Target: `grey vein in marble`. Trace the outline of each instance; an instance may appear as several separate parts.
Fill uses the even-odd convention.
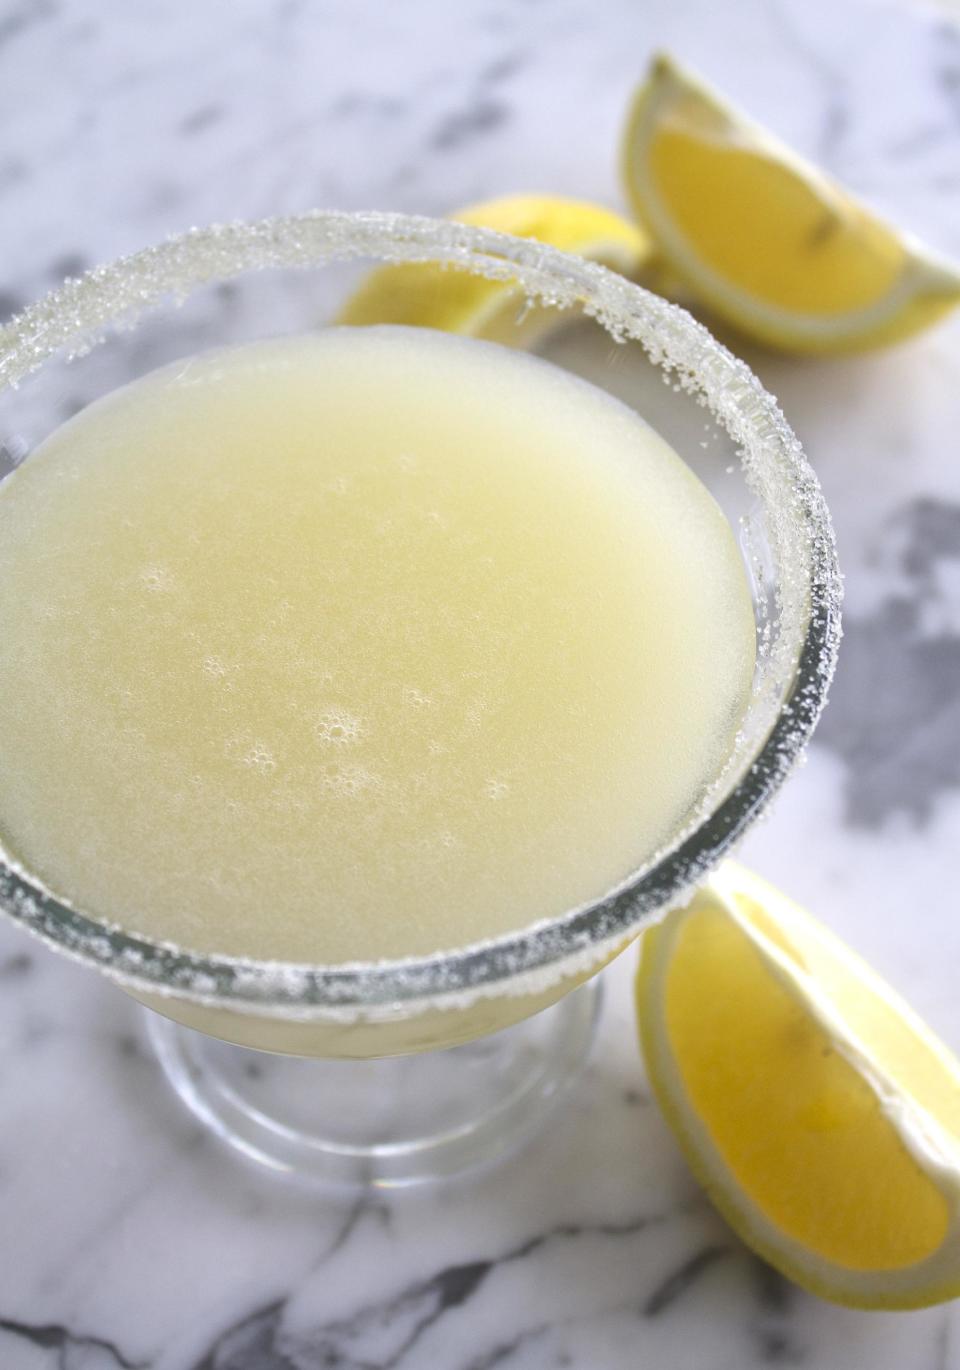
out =
[[[33,959],[29,953],[23,951],[14,953],[0,960],[0,980],[9,979],[19,979],[29,974],[34,964]]]
[[[510,117],[509,105],[497,100],[478,97],[461,109],[453,111],[442,119],[431,136],[430,145],[435,151],[449,153],[462,151],[471,140],[500,128]]]
[[[190,1370],[233,1370],[252,1363],[282,1370],[304,1370],[308,1367],[335,1366],[347,1370],[393,1370],[417,1364],[411,1354],[441,1317],[467,1303],[493,1272],[526,1259],[551,1243],[594,1237],[617,1239],[635,1236],[666,1221],[660,1214],[620,1222],[591,1225],[564,1224],[528,1239],[503,1254],[452,1265],[400,1289],[384,1301],[364,1305],[347,1316],[292,1334],[283,1327],[287,1301],[278,1299],[222,1333],[200,1361]],[[711,1244],[684,1261],[648,1298],[641,1309],[644,1317],[655,1317],[678,1299],[728,1248]],[[500,1364],[544,1329],[538,1326],[524,1329],[470,1361],[470,1370]]]
[[[0,47],[10,44],[12,40],[21,36],[33,26],[57,15],[57,6],[54,0],[23,0],[20,4],[11,5],[6,15],[0,15]]]
[[[849,821],[856,826],[879,827],[896,811],[907,812],[917,824],[929,821],[939,796],[960,786],[960,624],[931,630],[924,622],[940,597],[936,575],[943,562],[960,564],[960,505],[926,498],[911,501],[888,524],[885,541],[895,543],[905,589],[883,599],[875,611],[863,618],[847,613],[842,657],[829,706],[815,743],[831,747],[847,765],[846,799]]]
[[[717,1261],[729,1254],[730,1247],[716,1244],[709,1244],[688,1257],[678,1268],[668,1273],[661,1283],[646,1300],[643,1306],[643,1315],[648,1318],[658,1316],[673,1304]]]
[[[934,75],[936,85],[956,124],[960,126],[960,34],[956,25],[944,23],[936,27],[937,48]]]
[[[79,1356],[89,1363],[87,1352],[102,1353],[117,1370],[149,1370],[147,1363],[128,1359],[115,1344],[100,1337],[73,1330],[59,1324],[30,1324],[0,1316],[0,1331],[35,1348],[50,1349],[56,1353],[59,1365],[65,1370],[73,1370],[74,1365],[79,1368]]]
[[[802,16],[791,6],[779,0],[771,0],[769,11],[781,32],[785,44],[792,57],[801,59],[821,93],[823,110],[820,131],[816,141],[815,154],[818,164],[829,170],[837,169],[843,142],[851,121],[850,97],[842,60],[829,56],[827,50],[801,31]]]

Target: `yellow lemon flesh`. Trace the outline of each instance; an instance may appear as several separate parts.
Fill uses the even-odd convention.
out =
[[[430,262],[387,265],[372,271],[341,311],[337,322],[345,324],[402,323],[467,334],[519,346],[527,346],[558,320],[555,311],[527,308],[526,295],[509,281],[491,280],[479,275]],[[467,207],[450,216],[456,221],[538,241],[600,263],[627,275],[635,275],[651,254],[649,241],[642,231],[612,211],[592,203],[544,195],[512,195]]]
[[[835,183],[666,57],[659,56],[633,102],[622,143],[622,173],[630,203],[672,268],[722,317],[760,341],[792,351],[818,353],[859,351],[896,341],[925,328],[960,301],[960,271],[884,222]]]
[[[916,1308],[960,1295],[960,1064],[886,984],[826,928],[760,878],[730,862],[689,904],[644,935],[637,985],[637,1005],[642,1047],[653,1087],[691,1167],[725,1217],[747,1243],[797,1283],[833,1301],[868,1308]]]

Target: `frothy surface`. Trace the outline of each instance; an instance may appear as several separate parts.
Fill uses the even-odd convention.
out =
[[[754,631],[748,591],[730,529],[708,494],[665,443],[624,406],[544,362],[488,345],[410,329],[336,330],[211,354],[161,370],[90,408],[52,436],[0,492],[0,832],[22,861],[87,912],[199,950],[331,962],[423,953],[517,928],[601,894],[670,837],[724,759],[750,687]]]

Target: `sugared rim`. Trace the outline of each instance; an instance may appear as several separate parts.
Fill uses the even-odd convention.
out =
[[[365,257],[455,263],[490,278],[517,281],[531,298],[563,307],[577,305],[619,340],[633,340],[712,410],[741,450],[745,478],[768,502],[776,494],[784,545],[792,548],[796,581],[790,591],[795,637],[780,644],[790,679],[768,731],[733,786],[668,849],[603,898],[515,933],[432,956],[323,966],[201,954],[146,939],[88,917],[53,895],[13,861],[0,859],[0,908],[53,946],[117,979],[132,992],[182,997],[196,1002],[297,1019],[376,1017],[464,1005],[478,997],[537,993],[599,964],[656,912],[677,902],[713,867],[768,803],[802,753],[825,702],[839,643],[841,586],[831,522],[818,482],[774,399],[751,372],[686,312],[597,265],[529,240],[417,216],[316,211],[296,216],[197,229],[97,269],[47,295],[0,330],[0,390],[15,384],[55,353],[81,354],[117,324],[128,325],[169,298],[182,299],[205,283],[268,267],[319,266],[331,261]]]

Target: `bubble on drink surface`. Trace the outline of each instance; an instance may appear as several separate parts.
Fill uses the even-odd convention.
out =
[[[339,707],[326,707],[317,714],[314,721],[314,733],[318,741],[324,744],[339,746],[354,744],[360,740],[366,731],[365,719]]]
[[[370,791],[382,788],[382,777],[363,766],[348,766],[329,772],[323,778],[323,784],[326,791],[336,798],[356,798]]]
[[[211,654],[204,657],[202,661],[202,670],[209,676],[215,679],[221,679],[225,677],[228,669],[225,663],[216,655]]]
[[[265,743],[257,742],[252,745],[242,757],[242,764],[251,769],[262,774],[268,774],[274,772],[277,767],[277,761],[271,749]]]
[[[418,859],[426,859],[441,863],[449,859],[451,854],[461,849],[463,845],[461,838],[447,828],[418,834],[412,841],[409,847]]]
[[[173,574],[168,567],[161,564],[152,564],[142,568],[139,574],[139,580],[142,587],[150,593],[159,594],[169,593],[174,587],[175,581]]]
[[[428,707],[433,703],[432,697],[416,687],[410,686],[406,686],[403,691],[404,702],[414,708],[418,709]]]
[[[475,729],[480,727],[489,708],[489,703],[486,697],[479,694],[469,701],[465,710],[465,718],[470,727]]]
[[[244,768],[260,774],[269,774],[276,771],[278,763],[275,752],[265,741],[246,733],[227,737],[224,744],[224,753],[234,763]]]
[[[501,778],[497,777],[491,777],[485,783],[484,788],[484,792],[487,797],[494,800],[499,800],[504,798],[510,793],[510,786],[508,782]]]

